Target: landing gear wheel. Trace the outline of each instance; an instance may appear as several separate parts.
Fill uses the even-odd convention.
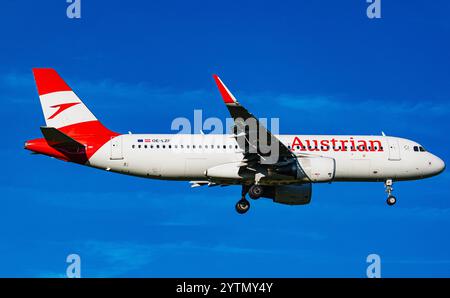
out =
[[[258,199],[259,198],[263,195],[264,189],[261,185],[253,185],[249,190],[249,194],[250,198],[254,199]]]
[[[393,187],[393,180],[391,179],[387,179],[385,182],[385,190],[388,195],[388,197],[386,201],[389,206],[391,206],[395,204],[396,202],[396,198],[392,195]]]
[[[396,199],[395,197],[391,195],[391,197],[390,195],[387,199],[387,204],[390,206],[394,205],[396,203]]]
[[[240,214],[244,214],[245,213],[250,209],[250,205],[249,201],[245,199],[242,199],[237,202],[235,207],[237,212]]]

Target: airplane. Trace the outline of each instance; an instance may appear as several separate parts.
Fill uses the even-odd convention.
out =
[[[291,205],[309,204],[312,196],[312,184],[338,182],[384,182],[388,205],[396,204],[396,197],[392,195],[393,182],[422,179],[440,174],[445,168],[444,161],[429,152],[417,142],[403,138],[381,135],[274,135],[252,114],[241,105],[217,75],[213,77],[234,124],[229,134],[119,134],[105,127],[93,114],[53,68],[34,68],[33,72],[46,124],[40,127],[43,137],[26,141],[24,148],[33,152],[62,160],[117,173],[155,179],[190,181],[191,187],[240,185],[242,189],[240,198],[234,207],[239,214],[245,214],[251,206],[246,194],[252,199],[267,198],[276,203]]]

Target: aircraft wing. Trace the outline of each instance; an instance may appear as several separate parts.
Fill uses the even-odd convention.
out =
[[[244,153],[243,167],[251,168],[256,165],[266,165],[266,167],[275,167],[286,166],[295,162],[297,164],[296,156],[275,136],[251,113],[239,103],[217,75],[213,76],[224,101],[234,122],[233,132],[240,148]]]

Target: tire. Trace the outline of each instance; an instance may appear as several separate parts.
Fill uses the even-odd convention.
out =
[[[247,212],[250,208],[250,204],[247,200],[243,199],[237,202],[235,207],[237,212],[240,214],[243,214]]]
[[[386,199],[388,200],[386,201],[389,206],[391,206],[395,204],[396,202],[396,198],[394,196],[390,196]]]
[[[263,194],[264,192],[264,188],[260,185],[253,185],[249,190],[249,194],[250,198],[255,199],[256,199],[260,198]]]

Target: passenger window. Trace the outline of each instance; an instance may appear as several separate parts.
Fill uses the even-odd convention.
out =
[[[141,145],[138,145],[138,148],[141,148]]]
[[[133,150],[135,147],[135,145],[132,145]]]
[[[144,148],[147,149],[147,145],[144,145]]]
[[[159,148],[161,146],[157,145],[156,144],[156,148]]]

